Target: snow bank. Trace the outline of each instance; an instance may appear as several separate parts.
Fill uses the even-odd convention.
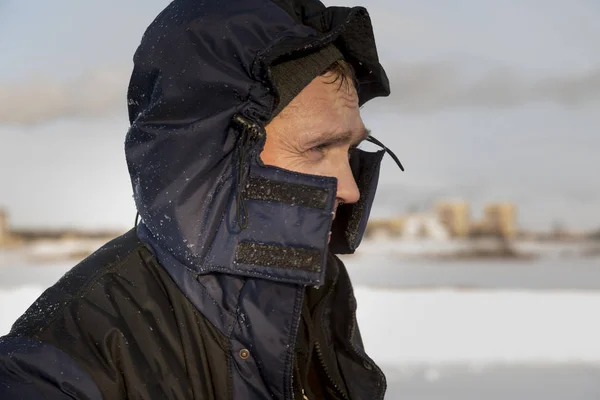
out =
[[[3,335],[9,332],[12,325],[17,318],[26,311],[29,306],[36,300],[43,291],[42,287],[30,286],[22,286],[11,290],[0,290],[0,335]]]
[[[590,292],[465,291],[449,290],[421,291],[394,291],[357,288],[356,295],[359,303],[358,316],[364,341],[368,352],[376,361],[388,365],[458,363],[569,363],[575,362],[600,363],[600,320],[597,313],[600,308],[600,293]]]
[[[570,363],[575,362],[600,363],[600,319],[597,314],[600,309],[600,293],[593,292],[501,291],[418,290],[412,291],[380,290],[358,286],[356,293],[359,305],[358,316],[365,345],[369,354],[382,365],[404,365],[458,363],[478,364],[497,363]],[[23,286],[10,290],[0,291],[0,335],[7,333],[15,319],[43,292],[41,287]]]

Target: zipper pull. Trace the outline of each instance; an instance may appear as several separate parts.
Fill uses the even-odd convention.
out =
[[[238,114],[233,116],[233,120],[245,130],[246,130],[248,134],[250,139],[255,141],[261,139],[264,135],[263,130],[257,124],[250,121],[244,117]]]

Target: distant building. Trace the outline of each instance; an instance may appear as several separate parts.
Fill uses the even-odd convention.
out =
[[[9,233],[8,216],[6,212],[4,210],[0,209],[0,246],[1,246],[7,243],[9,238]]]
[[[449,239],[449,235],[446,228],[440,223],[436,215],[431,213],[415,213],[404,217],[398,217],[387,219],[373,220],[369,221],[365,234],[367,238],[389,237],[420,238]]]
[[[401,217],[394,217],[396,218],[384,219],[377,219],[369,220],[365,233],[365,237],[369,238],[382,237],[393,237],[400,236],[405,222],[405,219]]]
[[[516,223],[517,213],[516,206],[511,203],[496,203],[494,204],[490,204],[485,207],[483,225],[486,231],[492,235],[499,236],[506,238],[512,238],[516,236],[517,232],[517,221]]]
[[[441,202],[437,203],[436,208],[438,218],[442,225],[444,225],[451,236],[463,238],[469,236],[470,224],[470,210],[468,202],[456,201],[454,202]]]
[[[511,203],[492,203],[485,206],[482,220],[471,220],[469,203],[462,201],[447,201],[436,203],[435,212],[415,212],[404,216],[387,219],[370,220],[364,235],[369,238],[379,237],[432,238],[442,240],[452,238],[487,237],[514,238],[518,234],[517,219],[517,207]]]
[[[402,232],[402,236],[406,238],[429,238],[441,240],[447,240],[450,236],[448,230],[440,221],[436,215],[428,213],[411,214],[406,220]]]

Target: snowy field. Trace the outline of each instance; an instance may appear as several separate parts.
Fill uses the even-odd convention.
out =
[[[554,292],[468,291],[443,290],[421,291],[406,291],[376,290],[360,287],[355,290],[359,306],[358,314],[366,348],[375,360],[383,364],[413,365],[418,364],[470,364],[479,366],[488,364],[575,363],[600,363],[600,319],[594,317],[600,309],[600,293]]]
[[[597,316],[600,309],[600,293],[549,292],[471,291],[436,290],[430,291],[402,291],[380,290],[357,286],[356,294],[359,305],[358,315],[365,345],[370,355],[381,364],[406,366],[417,365],[467,364],[479,366],[489,364],[573,363],[600,364],[600,320]],[[41,293],[43,287],[25,285],[9,290],[0,291],[0,302],[2,309],[0,316],[0,334],[8,333],[12,323]]]
[[[528,280],[550,280],[552,285],[527,287],[519,279],[519,270],[526,276],[528,266],[496,265],[497,269],[508,268],[501,285],[493,287],[493,279],[478,286],[477,280],[468,285],[463,284],[476,273],[477,265],[454,264],[429,268],[437,269],[438,280],[420,288],[413,271],[384,256],[375,263],[368,263],[369,257],[357,256],[346,261],[354,282],[359,307],[358,316],[367,352],[385,369],[389,384],[388,399],[447,400],[504,399],[598,399],[600,394],[600,290],[576,290],[578,278],[581,282],[594,279],[595,261],[561,269],[552,264],[536,266],[541,272]],[[27,263],[17,263],[14,268],[0,267],[0,335],[8,332],[12,323],[35,299],[47,285],[52,285],[73,263],[55,263],[33,266]],[[372,284],[373,280],[365,279],[367,265],[371,274],[384,282],[389,275],[388,285]],[[413,280],[414,286],[393,285],[407,276]],[[566,287],[560,287],[561,278],[556,274],[568,276]]]

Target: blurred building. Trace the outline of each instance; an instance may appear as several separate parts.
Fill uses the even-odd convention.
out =
[[[404,217],[398,217],[387,219],[370,220],[365,233],[365,237],[370,239],[384,237],[388,238],[392,237],[417,238],[448,239],[450,235],[444,225],[440,223],[436,215],[431,213],[415,213]]]
[[[468,203],[461,201],[455,201],[453,202],[440,202],[436,204],[437,217],[440,222],[446,229],[451,236],[463,238],[469,236],[470,224],[470,209]]]
[[[0,209],[0,247],[8,242],[9,233],[8,218],[8,217],[7,213],[2,209]]]
[[[449,239],[450,235],[446,226],[441,223],[437,215],[430,213],[419,213],[415,214],[411,214],[406,220],[403,229],[402,236],[406,238],[429,238],[441,240]]]
[[[485,207],[484,214],[483,227],[487,233],[506,238],[512,238],[516,236],[517,232],[517,224],[516,220],[517,216],[516,206],[511,203],[493,203],[495,204],[490,204]]]
[[[366,238],[387,237],[420,238],[428,238],[442,240],[453,238],[468,238],[487,237],[514,238],[518,234],[517,219],[517,207],[511,203],[492,203],[485,206],[482,220],[471,220],[470,215],[470,204],[464,201],[438,202],[434,212],[414,212],[404,216],[387,219],[377,219],[369,221],[365,234]]]
[[[368,222],[365,233],[365,238],[388,237],[396,237],[401,235],[405,222],[405,218],[401,217],[394,217],[396,218],[384,219],[373,219]]]

